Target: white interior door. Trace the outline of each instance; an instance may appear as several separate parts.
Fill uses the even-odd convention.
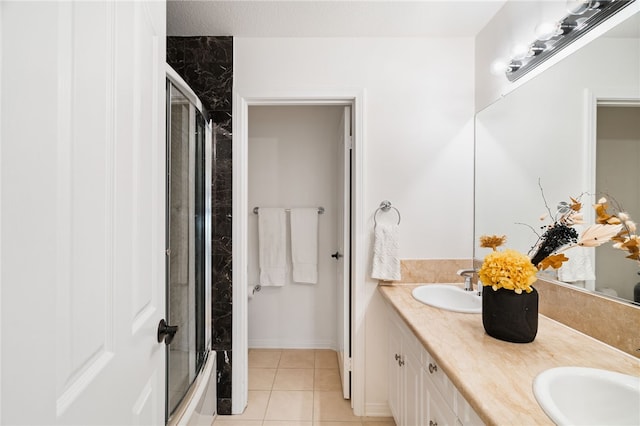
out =
[[[351,303],[351,249],[351,135],[351,107],[347,106],[344,110],[340,126],[340,132],[338,192],[338,253],[343,256],[338,256],[337,275],[338,318],[337,322],[338,328],[338,349],[339,365],[344,399],[350,399],[351,359],[350,345],[351,333],[351,311],[350,307]]]
[[[1,222],[0,229],[2,335],[0,424],[61,424],[160,425],[165,423],[165,345],[156,341],[158,322],[165,314],[165,111],[164,107],[165,5],[161,2],[3,2],[1,6],[2,78]]]

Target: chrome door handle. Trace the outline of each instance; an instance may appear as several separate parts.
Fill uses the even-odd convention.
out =
[[[163,318],[159,323],[157,333],[157,340],[159,344],[164,340],[165,344],[168,345],[171,343],[176,334],[178,330],[178,326],[174,326],[168,325]]]

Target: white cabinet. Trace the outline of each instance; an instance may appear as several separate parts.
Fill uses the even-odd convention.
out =
[[[423,402],[424,406],[423,413],[423,417],[421,425],[426,426],[457,426],[457,417],[453,407],[454,399],[446,400],[439,390],[432,375],[438,373],[424,369],[422,371],[422,380]],[[429,366],[433,366],[436,364],[430,363]]]
[[[399,318],[394,318],[390,322],[387,357],[389,388],[389,405],[397,426],[419,426],[422,415],[421,386],[421,359],[419,350],[414,343],[418,343]]]
[[[389,388],[389,405],[397,426],[478,426],[484,424],[439,366],[393,309],[388,308],[389,325],[387,359]]]

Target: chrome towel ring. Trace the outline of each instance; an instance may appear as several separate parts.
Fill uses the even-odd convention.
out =
[[[399,211],[396,207],[392,206],[390,201],[386,200],[384,200],[376,210],[374,214],[374,224],[377,225],[377,215],[380,211],[387,212],[391,209],[395,210],[398,216],[398,222],[397,224],[399,225],[401,221],[401,216]]]

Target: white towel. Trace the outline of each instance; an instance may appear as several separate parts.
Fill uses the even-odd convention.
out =
[[[399,246],[399,228],[397,224],[378,223],[375,228],[374,233],[374,248],[373,259],[372,278],[385,281],[399,281],[401,277],[400,261],[398,256]]]
[[[581,246],[577,246],[568,250],[565,254],[568,258],[558,270],[558,280],[569,283],[574,282],[592,280],[596,279],[589,251],[591,249]],[[574,225],[574,229],[581,235],[585,228],[581,225]]]
[[[259,252],[260,278],[260,284],[263,286],[282,286],[285,284],[287,272],[286,263],[286,223],[285,210],[282,208],[267,208],[261,207],[258,212]]]
[[[290,218],[291,224],[291,250],[293,269],[293,282],[316,284],[318,279],[318,208],[297,208],[291,210]]]
[[[579,246],[570,249],[565,254],[568,258],[558,270],[558,280],[565,282],[572,282],[592,280],[596,279],[590,256],[587,248]]]

